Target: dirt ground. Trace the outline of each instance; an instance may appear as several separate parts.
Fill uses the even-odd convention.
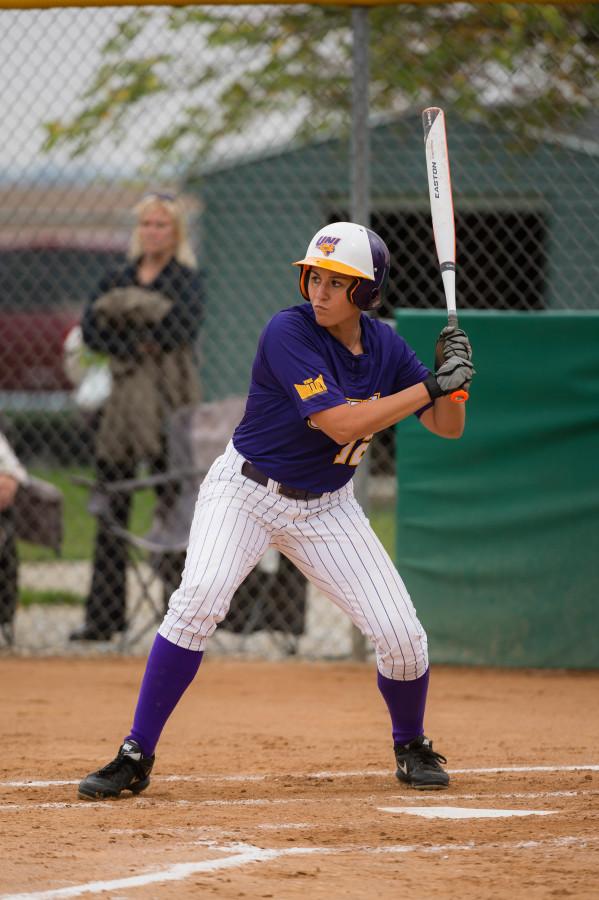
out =
[[[2,753],[0,759],[0,897],[46,900],[99,894],[113,898],[278,898],[390,898],[479,900],[483,898],[597,898],[599,894],[599,674],[436,667],[432,672],[426,728],[438,751],[447,756],[452,783],[445,792],[416,792],[395,780],[388,720],[371,665],[295,662],[274,663],[206,658],[195,681],[168,724],[160,744],[150,787],[140,797],[100,803],[78,801],[76,785],[83,775],[111,759],[128,728],[144,664],[142,659],[32,659],[0,658]]]

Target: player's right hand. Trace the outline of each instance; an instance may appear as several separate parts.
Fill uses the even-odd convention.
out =
[[[466,360],[471,361],[472,357],[472,350],[470,342],[466,333],[460,328],[448,325],[443,328],[437,339],[435,347],[435,368],[438,369],[446,361],[452,357],[456,356]]]
[[[475,369],[470,361],[457,356],[452,356],[447,360],[431,375],[424,382],[433,401],[438,397],[447,395],[461,389],[468,391],[470,384],[475,373]]]

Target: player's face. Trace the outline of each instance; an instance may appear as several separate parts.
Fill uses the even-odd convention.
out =
[[[318,324],[326,328],[334,327],[354,320],[359,317],[360,312],[358,308],[348,300],[347,291],[354,279],[352,277],[333,272],[326,269],[315,266],[311,268],[308,280],[308,293]]]
[[[176,249],[177,241],[177,236],[175,224],[167,211],[159,205],[149,206],[142,214],[138,224],[138,232],[143,254],[153,256],[173,255]]]

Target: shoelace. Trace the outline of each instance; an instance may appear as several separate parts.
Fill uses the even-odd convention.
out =
[[[440,763],[447,764],[447,759],[441,754],[436,752],[430,747],[423,746],[412,752],[414,752],[424,764],[436,766]]]
[[[132,766],[133,770],[137,774],[140,764],[128,756],[124,755],[120,755],[100,770],[99,774],[103,776],[112,774],[122,768],[123,764],[128,764]]]

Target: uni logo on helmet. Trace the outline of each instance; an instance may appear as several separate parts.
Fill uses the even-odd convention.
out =
[[[327,257],[333,253],[337,244],[340,242],[341,238],[324,235],[317,240],[316,244],[317,248]]]

